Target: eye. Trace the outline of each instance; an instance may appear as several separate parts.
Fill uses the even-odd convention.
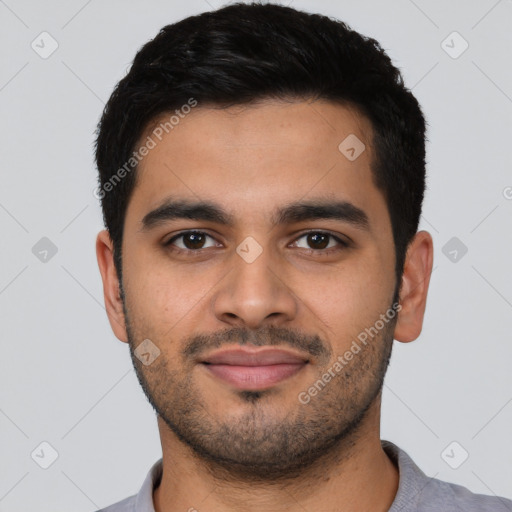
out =
[[[171,238],[165,245],[168,246],[173,246],[179,250],[188,251],[196,251],[210,247],[215,246],[215,243],[207,247],[205,244],[207,238],[214,240],[211,236],[204,232],[200,231],[186,231],[178,234]],[[174,243],[181,238],[182,240],[181,244]]]
[[[322,254],[329,254],[349,247],[349,243],[337,236],[329,232],[315,230],[305,233],[296,239],[290,246],[301,248],[311,253]],[[199,253],[203,249],[217,246],[215,239],[210,235],[202,231],[195,230],[182,232],[169,239],[164,245],[174,251],[188,253],[188,254]],[[300,239],[305,239],[307,246],[299,245]],[[207,239],[212,239],[211,245],[207,245]]]
[[[349,247],[349,244],[340,238],[328,232],[320,231],[312,231],[302,234],[293,245],[297,247],[305,248],[311,252],[323,252],[330,253],[332,249],[338,250]],[[298,245],[298,241],[305,238],[308,246],[305,247]]]

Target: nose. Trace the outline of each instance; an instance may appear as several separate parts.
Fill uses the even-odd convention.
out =
[[[280,326],[294,319],[297,313],[298,307],[297,299],[286,280],[286,275],[276,257],[273,257],[270,250],[266,248],[254,259],[245,257],[243,252],[232,254],[233,260],[231,270],[221,282],[221,286],[213,298],[213,306],[216,317],[223,322],[233,326],[257,329],[270,323],[275,326]]]

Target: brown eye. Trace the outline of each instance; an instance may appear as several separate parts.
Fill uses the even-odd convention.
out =
[[[189,249],[201,249],[205,242],[205,238],[204,234],[200,233],[193,232],[184,235],[183,240],[185,247]]]
[[[324,252],[328,253],[332,250],[337,250],[345,248],[349,246],[349,244],[338,237],[328,232],[318,231],[311,231],[300,236],[294,244],[298,247],[313,251],[320,252],[318,253]],[[303,245],[299,245],[299,240],[306,238],[306,247]]]
[[[206,240],[209,238],[213,240],[211,236],[203,232],[199,231],[189,231],[187,232],[183,232],[171,238],[165,245],[174,246],[178,249],[184,250],[197,251],[215,245],[205,246]],[[181,244],[175,243],[177,241],[181,239],[182,240]]]
[[[307,235],[307,241],[311,248],[316,249],[324,249],[328,246],[330,235],[323,233],[311,233]]]

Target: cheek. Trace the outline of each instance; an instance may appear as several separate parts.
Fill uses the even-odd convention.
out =
[[[138,263],[133,265],[127,275],[127,281],[129,281],[129,295],[135,317],[154,327],[153,329],[162,332],[171,328],[179,321],[188,315],[194,315],[194,311],[200,308],[204,308],[204,301],[208,299],[208,295],[221,276],[208,269],[201,270],[191,265],[176,265],[162,258],[155,258],[146,262],[141,258]]]
[[[358,263],[334,269],[327,275],[313,279],[309,278],[303,281],[303,289],[297,289],[297,294],[304,298],[307,305],[321,321],[331,328],[331,335],[341,335],[341,340],[348,336],[354,336],[364,328],[373,325],[380,315],[386,312],[390,305],[390,299],[394,286],[394,276],[392,267],[387,268],[382,261],[378,261],[374,258],[365,259],[361,258]]]

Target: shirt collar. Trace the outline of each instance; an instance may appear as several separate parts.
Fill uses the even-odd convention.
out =
[[[406,506],[413,510],[419,499],[421,493],[424,488],[432,479],[427,477],[423,471],[416,465],[406,452],[390,441],[381,440],[381,445],[386,453],[398,467],[399,473],[399,485],[398,490],[389,512],[396,512],[403,511]],[[155,512],[153,501],[153,490],[160,483],[163,470],[163,460],[161,457],[150,469],[139,492],[136,496],[134,512]]]
[[[148,473],[139,492],[136,497],[134,509],[134,512],[155,512],[153,501],[153,490],[160,483],[163,471],[163,460],[161,457],[151,468]]]
[[[415,510],[419,504],[420,496],[425,486],[429,484],[432,478],[428,477],[414,462],[406,452],[390,441],[381,440],[381,445],[386,453],[399,469],[399,486],[394,500],[388,512],[397,512],[407,510]]]

